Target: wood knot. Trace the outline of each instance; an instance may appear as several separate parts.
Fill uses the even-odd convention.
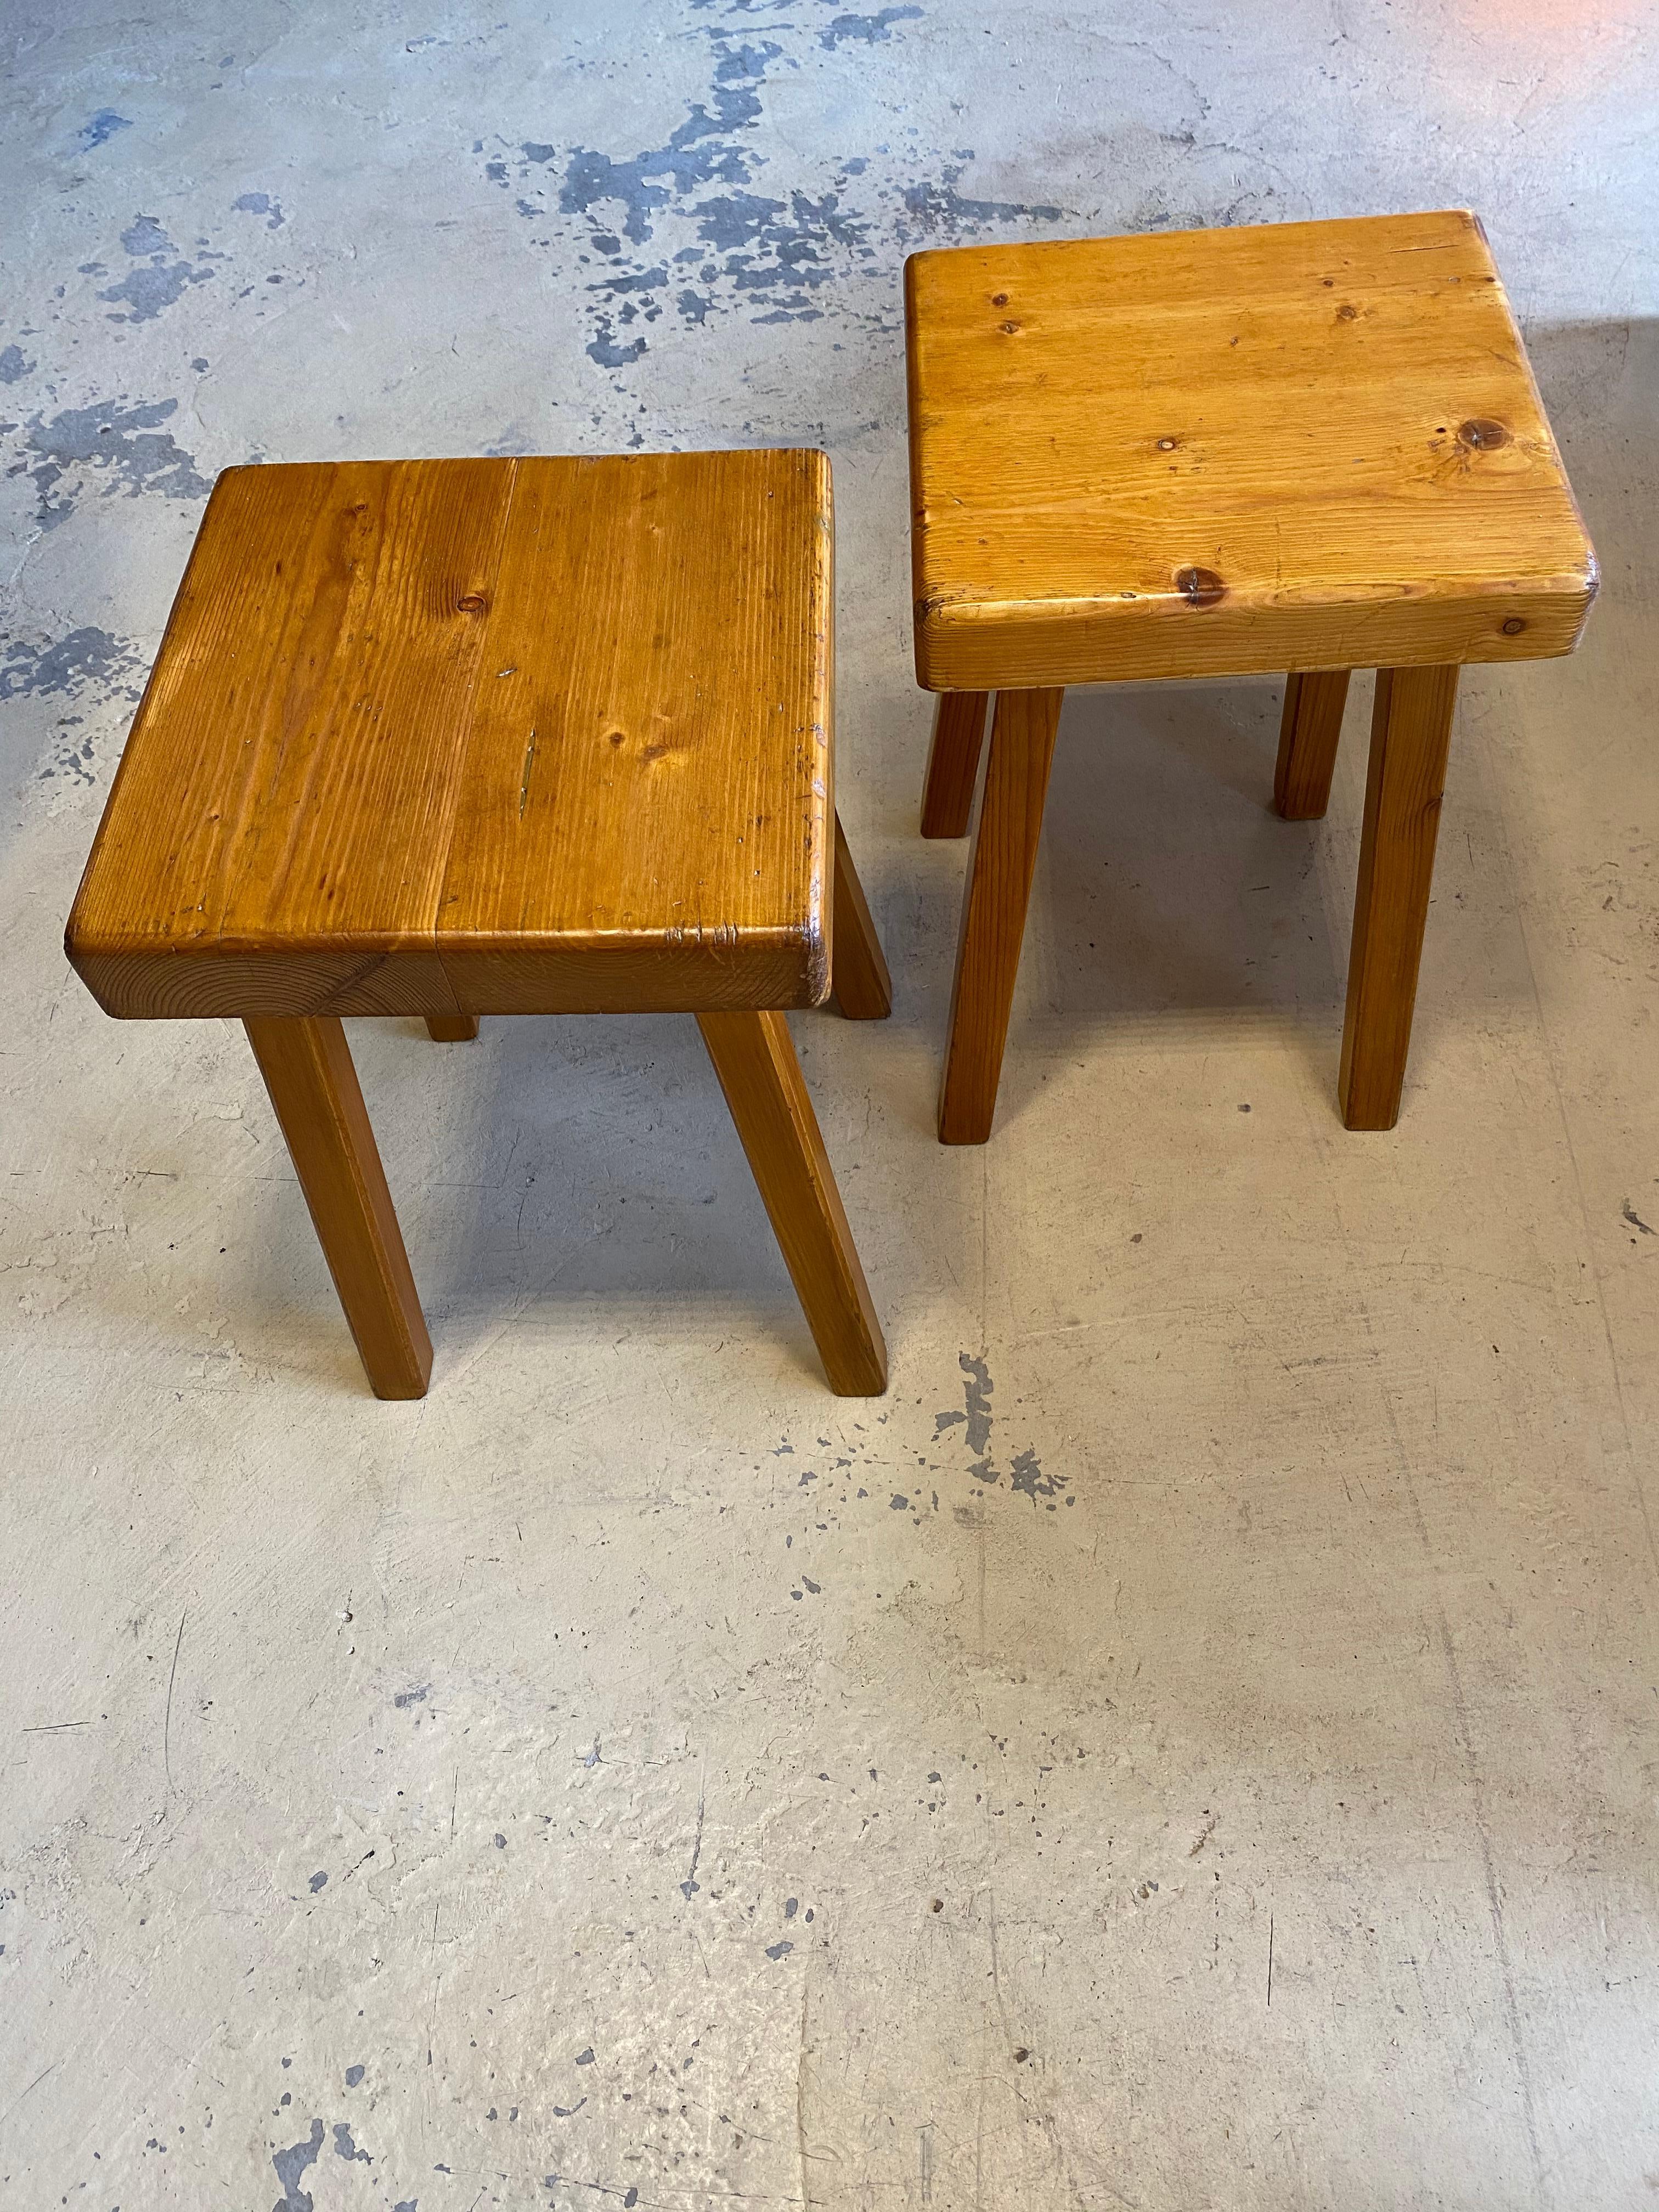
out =
[[[613,730],[608,733],[608,743],[613,747],[620,747],[625,741],[625,733],[620,730]]]
[[[1344,302],[1336,311],[1338,319],[1346,321],[1352,321],[1357,319],[1358,311],[1352,303]]]
[[[1179,442],[1177,438],[1171,436],[1163,436],[1157,441],[1158,450],[1164,452],[1174,451],[1177,448]]]
[[[1510,636],[1519,635],[1524,632],[1527,627],[1525,620],[1518,617],[1510,617],[1504,621],[1501,627],[1504,635]]]
[[[1456,434],[1459,442],[1474,450],[1488,450],[1501,447],[1508,442],[1510,434],[1502,423],[1486,418],[1471,418],[1460,424]]]
[[[1000,324],[1000,327],[1002,331],[1007,334],[1016,334],[1021,330],[1021,325],[1016,320],[1006,320]]]
[[[991,296],[991,304],[998,307],[1006,307],[1009,302],[1009,295],[1005,292],[1000,292]]]
[[[1200,609],[1212,607],[1224,599],[1226,587],[1218,574],[1205,567],[1189,566],[1176,571],[1174,580],[1176,587],[1190,606]]]
[[[458,611],[471,614],[482,613],[486,611],[488,601],[483,594],[477,592],[470,592],[460,596],[456,604]]]

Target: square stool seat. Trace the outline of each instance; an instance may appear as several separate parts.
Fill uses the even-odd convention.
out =
[[[441,1041],[473,1038],[482,1014],[673,1011],[696,1013],[834,1389],[871,1395],[885,1387],[885,1348],[784,1017],[834,995],[849,1018],[879,1018],[890,1008],[889,975],[834,808],[832,720],[833,526],[828,461],[817,451],[326,464],[234,468],[216,485],[66,930],[67,955],[106,1011],[125,1018],[230,1016],[244,1020],[373,1388],[389,1398],[424,1393],[432,1348],[339,1018],[417,1013]]]
[[[1338,1093],[1347,1127],[1390,1128],[1400,1106],[1461,665],[1525,660],[1572,651],[1597,588],[1597,568],[1481,227],[1466,210],[1351,220],[921,252],[906,264],[915,671],[939,696],[921,813],[924,836],[961,836],[968,830],[990,694],[998,701],[963,915],[938,1126],[943,1142],[983,1143],[990,1131],[1058,719],[1067,684],[1288,672],[1273,800],[1287,819],[1325,813],[1352,668],[1378,671]]]
[[[1480,223],[1462,211],[919,252],[907,270],[917,672],[924,689],[954,691],[1170,677],[1528,659],[1572,650],[1596,588],[1595,564]]]
[[[828,995],[833,816],[829,765],[832,548],[828,465],[821,453],[798,451],[621,457],[341,463],[234,468],[218,479],[70,923],[70,956],[106,1010],[122,1016],[492,1013],[805,1007]]]

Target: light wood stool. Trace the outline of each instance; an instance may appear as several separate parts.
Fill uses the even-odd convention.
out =
[[[383,1398],[423,1395],[432,1349],[339,1018],[416,1013],[437,1039],[474,1037],[482,1014],[695,1012],[834,1390],[861,1396],[884,1389],[886,1351],[782,1012],[836,1000],[856,1019],[889,1013],[889,976],[833,806],[831,720],[832,522],[828,460],[817,452],[344,464],[234,469],[216,483],[67,928],[68,956],[103,1007],[118,1017],[243,1018],[371,1384]]]
[[[1390,1128],[1399,1112],[1460,663],[1565,654],[1577,644],[1597,583],[1595,564],[1479,221],[1449,213],[921,252],[906,266],[916,672],[939,698],[923,805],[924,836],[966,834],[990,693],[997,705],[964,909],[938,1127],[942,1142],[982,1143],[989,1134],[1063,686],[1289,670],[1274,801],[1293,820],[1324,814],[1351,668],[1378,670],[1340,1082],[1348,1127]]]

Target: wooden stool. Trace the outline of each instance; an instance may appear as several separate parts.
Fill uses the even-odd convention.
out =
[[[833,806],[830,686],[833,545],[829,463],[816,451],[600,458],[333,464],[234,469],[216,483],[66,933],[68,956],[106,1011],[121,1017],[234,1016],[244,1020],[372,1386],[384,1398],[423,1395],[432,1350],[339,1017],[417,1013],[439,1039],[475,1036],[481,1014],[695,1011],[834,1390],[873,1395],[885,1388],[885,1349],[782,1012],[836,997],[854,1019],[889,1012],[889,976]]]
[[[1576,646],[1597,584],[1594,559],[1480,223],[1471,213],[1451,213],[921,252],[906,268],[918,681],[939,694],[923,805],[923,836],[961,836],[968,826],[989,693],[998,699],[960,941],[939,1119],[942,1142],[983,1142],[989,1134],[1063,686],[1112,680],[1206,677],[1289,669],[1274,796],[1281,814],[1301,820],[1325,812],[1350,669],[1378,670],[1339,1091],[1347,1127],[1390,1128],[1399,1110],[1460,663],[1565,654]]]

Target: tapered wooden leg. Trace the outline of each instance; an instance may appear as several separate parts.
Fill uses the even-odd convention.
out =
[[[388,1399],[414,1399],[425,1395],[432,1359],[431,1344],[343,1030],[338,1018],[248,1018],[245,1024],[351,1330],[375,1395]]]
[[[838,816],[836,823],[836,850],[832,940],[832,991],[843,1017],[855,1020],[885,1018],[891,1013],[890,975]]]
[[[1049,689],[998,693],[987,779],[970,864],[959,944],[939,1119],[939,1140],[947,1144],[983,1143],[990,1133],[1063,690]]]
[[[783,1013],[743,1012],[699,1014],[700,1027],[824,1366],[832,1391],[848,1397],[879,1395],[886,1387],[886,1349]]]
[[[981,692],[945,693],[938,696],[922,805],[921,836],[931,838],[955,838],[967,834],[983,737],[988,695]]]
[[[1397,1120],[1408,1048],[1459,672],[1456,665],[1378,670],[1340,1077],[1340,1099],[1349,1129],[1390,1129]]]
[[[1322,818],[1327,811],[1349,683],[1348,671],[1292,672],[1286,681],[1274,786],[1274,805],[1283,817],[1294,820]]]
[[[446,1016],[428,1015],[425,1018],[430,1038],[436,1042],[464,1042],[475,1040],[479,1033],[479,1022],[477,1017],[463,1015]]]

